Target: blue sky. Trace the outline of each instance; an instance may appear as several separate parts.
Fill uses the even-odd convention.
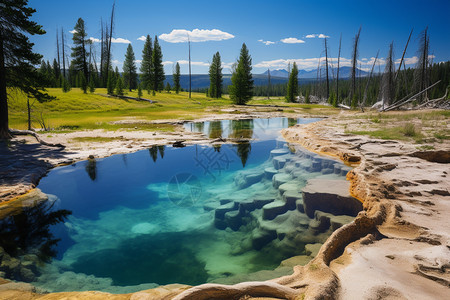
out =
[[[408,66],[414,66],[419,33],[428,25],[430,37],[430,51],[434,62],[450,60],[450,0],[419,1],[415,0],[313,1],[292,0],[265,1],[228,0],[224,1],[178,1],[116,0],[116,11],[114,37],[117,41],[113,46],[113,61],[121,69],[128,43],[132,44],[139,67],[144,42],[138,39],[148,34],[152,37],[158,36],[162,48],[166,74],[172,74],[173,64],[179,61],[182,73],[187,73],[188,47],[185,38],[189,31],[191,40],[192,73],[203,74],[208,72],[208,64],[215,52],[220,51],[225,73],[229,73],[231,64],[238,58],[242,43],[246,43],[252,57],[254,73],[263,73],[268,67],[272,70],[287,67],[288,62],[296,61],[300,69],[316,69],[320,57],[324,56],[324,36],[328,36],[329,52],[333,64],[337,64],[339,37],[342,33],[341,60],[344,66],[349,63],[353,38],[361,25],[359,56],[362,69],[369,69],[378,49],[382,59],[386,56],[390,42],[394,41],[395,59],[400,58],[410,30],[415,29],[406,55]],[[32,17],[47,30],[47,35],[31,37],[36,52],[43,54],[45,59],[52,60],[56,55],[56,29],[63,27],[66,32],[67,46],[71,46],[71,31],[79,17],[84,19],[89,37],[100,38],[100,19],[107,20],[110,16],[113,0],[79,0],[75,1],[55,0],[30,0],[29,5],[38,10]]]

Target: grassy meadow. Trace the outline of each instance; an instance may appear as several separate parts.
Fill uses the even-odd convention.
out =
[[[336,116],[349,124],[343,126],[346,133],[369,136],[389,140],[399,140],[422,144],[444,141],[450,139],[449,122],[450,112],[443,110],[411,111],[393,111],[386,113],[381,113],[370,111],[362,113],[357,110],[349,111],[342,115],[337,116],[342,110],[328,106],[312,104],[287,103],[283,97],[268,99],[264,97],[256,97],[244,106],[234,105],[227,95],[219,99],[208,98],[204,93],[192,93],[192,98],[188,100],[188,92],[181,92],[180,94],[163,92],[154,96],[144,91],[142,98],[154,101],[154,103],[129,99],[107,96],[106,89],[96,89],[95,93],[84,94],[78,87],[64,94],[60,88],[47,88],[48,93],[57,99],[44,103],[40,103],[35,100],[31,99],[33,128],[40,128],[39,120],[44,121],[52,133],[64,132],[78,130],[100,129],[111,130],[142,130],[166,132],[174,131],[176,127],[169,123],[152,123],[148,121],[163,120],[192,120],[204,116],[216,114],[232,113],[237,114],[250,111],[294,113],[300,115],[323,116]],[[9,90],[9,107],[10,127],[17,129],[27,129],[27,99],[25,95],[15,90]],[[137,91],[128,92],[126,96],[137,97]],[[128,120],[128,122],[114,123],[121,120]]]
[[[93,93],[84,94],[80,89],[75,88],[64,94],[60,88],[48,88],[47,92],[56,99],[42,104],[31,98],[33,127],[40,128],[38,119],[45,121],[52,131],[67,130],[99,129],[114,130],[121,128],[128,129],[170,131],[172,127],[167,124],[134,123],[130,124],[110,124],[112,122],[130,118],[147,121],[169,119],[192,120],[206,115],[227,113],[221,110],[232,105],[232,101],[227,97],[216,99],[208,98],[204,93],[192,93],[192,98],[188,99],[188,92],[172,93],[162,92],[154,96],[144,91],[142,98],[155,101],[155,103],[108,96],[106,89],[99,88]],[[268,100],[261,97],[253,99],[245,108],[241,106],[243,110],[253,106],[256,110],[275,111],[295,112],[327,114],[338,112],[328,106],[287,103],[282,97]],[[9,115],[11,128],[22,129],[27,129],[27,100],[25,95],[15,90],[9,90]],[[137,91],[128,92],[125,96],[137,97]],[[240,108],[236,105],[232,113],[240,113]]]

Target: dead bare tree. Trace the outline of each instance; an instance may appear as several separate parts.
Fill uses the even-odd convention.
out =
[[[360,26],[359,30],[354,39],[354,41],[352,53],[352,59],[351,80],[351,85],[349,97],[349,102],[351,103],[353,99],[356,92],[356,71],[357,67],[358,51],[359,40],[360,36],[361,28]]]
[[[429,83],[429,74],[428,70],[429,66],[429,59],[428,55],[429,51],[429,36],[427,31],[429,27],[426,27],[424,31],[420,34],[420,38],[418,54],[419,59],[418,60],[414,76],[414,83],[416,91],[421,91],[427,88]],[[427,97],[427,93],[423,93],[418,100],[422,103],[422,102],[426,102]]]
[[[404,58],[406,53],[409,42],[413,32],[413,29],[411,29],[411,31],[405,46],[400,62],[398,69],[395,75],[395,80],[397,80],[399,74],[403,63],[404,62]]]
[[[57,54],[57,60],[59,72],[60,72],[61,71],[60,58],[59,40],[59,36],[58,29],[56,31],[56,38]],[[58,76],[62,75],[59,73]]]
[[[325,56],[326,74],[326,95],[327,101],[329,98],[329,80],[328,63],[328,51],[327,42],[327,38],[325,38],[324,41],[325,52]]]
[[[66,78],[66,74],[65,57],[65,49],[64,34],[64,30],[65,29],[61,28],[61,37],[62,43],[61,41],[62,51],[63,68],[63,76],[65,80]]]
[[[106,40],[107,41],[106,58],[105,66],[106,70],[105,75],[105,82],[108,82],[109,73],[109,68],[111,64],[111,49],[112,37],[114,25],[114,18],[115,4],[115,0],[113,3],[110,21],[110,28],[109,33]]]
[[[100,48],[100,72],[99,76],[100,78],[100,82],[102,82],[102,86],[105,84],[103,83],[104,77],[104,70],[103,66],[104,60],[104,42],[105,44],[104,38],[104,34],[103,21],[101,18],[100,23],[101,27],[100,32],[101,30]]]
[[[394,56],[393,49],[393,41],[389,47],[389,51],[386,60],[385,70],[383,75],[381,88],[382,100],[382,107],[383,109],[391,104],[392,104],[395,94],[395,68],[393,54]]]
[[[339,78],[340,60],[341,48],[342,34],[341,32],[339,44],[338,58],[337,69],[336,86],[336,106],[339,102]]]
[[[191,54],[190,39],[188,34],[188,40],[189,56],[189,99],[191,99]]]
[[[381,109],[380,111],[389,111],[400,107],[406,104],[415,100],[421,95],[427,92],[427,91],[435,86],[441,82],[441,80],[439,80],[433,84],[429,86],[425,89],[415,94],[404,101],[399,101],[399,103],[396,103],[386,108]]]
[[[371,69],[368,80],[367,80],[365,89],[363,99],[361,106],[364,107],[366,105],[368,89],[370,82],[371,81],[374,69],[376,63],[379,55],[379,50],[378,50]]]
[[[319,98],[319,84],[320,86],[319,76],[321,59],[319,58],[317,70],[317,75],[315,89],[315,94],[316,98]]]

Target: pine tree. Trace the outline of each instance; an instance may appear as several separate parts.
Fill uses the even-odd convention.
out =
[[[162,59],[163,57],[161,48],[158,41],[157,36],[155,36],[152,57],[153,82],[153,86],[152,87],[154,91],[161,91],[164,87],[163,82],[164,84],[165,76],[164,71],[164,67],[162,63]]]
[[[59,67],[59,65],[56,59],[54,59],[53,62],[54,81],[54,87],[59,87],[59,83],[61,71]]]
[[[62,77],[62,84],[61,82],[62,87],[62,91],[65,93],[69,92],[71,89],[70,83],[69,82],[66,78]]]
[[[169,93],[171,92],[171,87],[169,82],[167,82],[165,88],[166,92]]]
[[[136,88],[137,84],[137,70],[135,62],[135,56],[131,44],[128,44],[128,45],[123,66],[123,74],[125,83],[129,90],[130,92],[131,90]]]
[[[95,91],[95,83],[94,76],[92,76],[92,73],[90,78],[88,88],[89,86],[89,91],[90,93],[94,93]]]
[[[8,100],[7,87],[15,87],[22,91],[30,97],[36,98],[40,102],[52,99],[48,94],[42,92],[42,77],[33,66],[39,64],[42,56],[32,51],[33,45],[25,34],[36,35],[46,34],[40,25],[30,19],[36,10],[27,6],[28,1],[22,0],[11,0],[9,1],[2,1],[0,5],[0,112],[0,139],[7,139],[11,138],[9,131],[8,108]]]
[[[253,95],[253,81],[251,72],[252,68],[252,60],[247,48],[246,44],[244,43],[241,48],[240,57],[236,65],[234,65],[232,77],[231,78],[232,84],[229,88],[230,97],[235,104],[243,105],[251,99]]]
[[[86,48],[91,42],[87,37],[84,20],[81,18],[79,18],[74,28],[73,39],[72,37],[74,46],[72,49],[71,57],[73,58],[72,63],[76,71],[82,71],[86,79],[89,75],[88,72],[88,58],[89,54],[86,49]]]
[[[109,95],[113,95],[114,94],[115,82],[115,78],[114,73],[113,71],[109,71],[110,75],[109,73],[107,84],[107,92]]]
[[[180,91],[180,76],[181,78],[180,71],[180,67],[178,61],[175,68],[175,73],[173,74],[174,88],[174,89],[177,95]]]
[[[222,94],[222,85],[223,81],[222,76],[222,71],[221,60],[219,52],[217,52],[213,57],[212,62],[209,69],[210,87],[209,88],[209,97],[216,98],[220,98]]]
[[[286,98],[288,102],[295,102],[296,98],[298,95],[298,69],[296,63],[294,62],[292,70],[290,74],[287,90],[287,93]]]
[[[138,86],[138,99],[141,99],[143,94],[142,89],[142,83],[139,83]]]
[[[115,94],[118,96],[123,96],[124,94],[123,89],[123,85],[122,78],[119,76],[117,80],[115,90]]]
[[[88,85],[86,78],[84,75],[84,73],[80,72],[79,76],[80,80],[80,87],[83,92],[84,93],[86,94],[87,93]]]
[[[149,93],[152,88],[153,77],[152,58],[153,49],[152,45],[152,41],[149,35],[147,35],[142,54],[142,60],[140,68],[141,76],[140,74],[142,85],[143,83],[143,88],[147,90]]]

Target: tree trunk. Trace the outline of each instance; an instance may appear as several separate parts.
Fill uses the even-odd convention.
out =
[[[32,130],[31,125],[31,109],[29,99],[29,97],[27,97],[27,105],[28,121],[28,130]]]
[[[340,63],[341,45],[342,35],[341,33],[339,45],[338,60],[337,71],[336,88],[336,104],[340,103],[339,102],[339,73]]]
[[[6,86],[6,71],[5,67],[4,48],[2,33],[0,31],[0,139],[10,139],[11,137],[9,132],[8,115],[7,93]]]
[[[109,68],[111,61],[111,51],[112,35],[113,27],[114,15],[115,3],[114,1],[112,8],[112,10],[110,22],[110,30],[108,40],[107,50],[106,67],[106,82],[108,82],[108,79],[110,75]]]
[[[191,99],[191,59],[190,46],[190,42],[189,37],[188,35],[189,56],[189,99]]]
[[[63,75],[65,81],[66,78],[66,74],[65,57],[65,47],[64,36],[64,32],[63,27],[61,31],[62,45],[62,52],[63,68]]]
[[[328,64],[328,59],[327,42],[327,38],[324,39],[325,46],[326,64],[326,95],[327,101],[329,98],[329,81]]]

